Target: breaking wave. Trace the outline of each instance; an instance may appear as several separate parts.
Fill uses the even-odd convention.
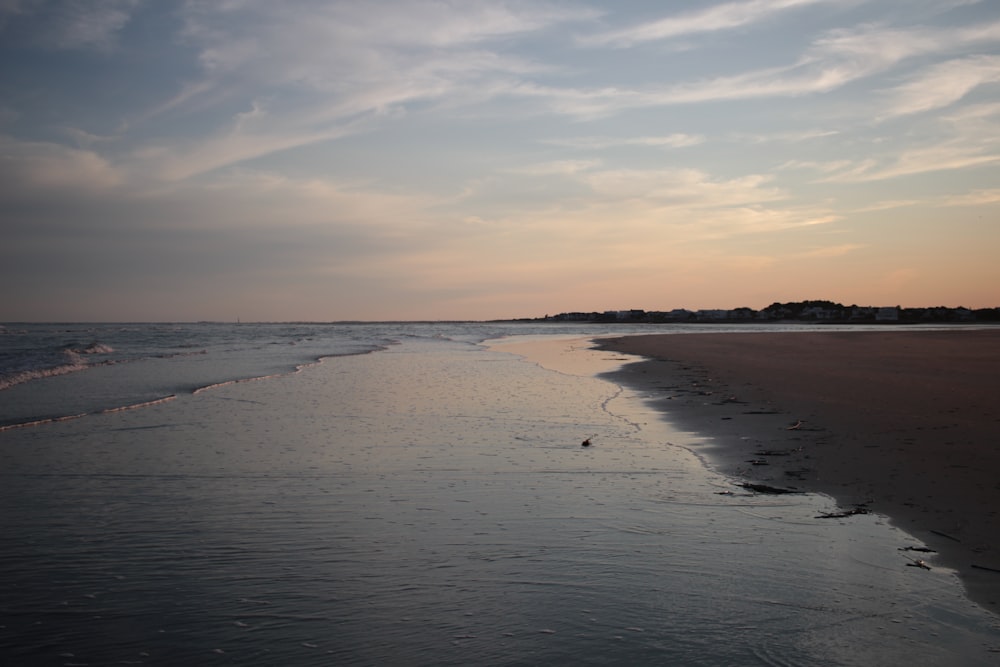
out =
[[[114,363],[114,360],[89,360],[90,356],[111,354],[115,350],[110,346],[97,341],[81,348],[67,347],[59,350],[33,355],[26,354],[7,359],[0,370],[0,391],[29,381],[58,376],[85,370],[93,366]]]

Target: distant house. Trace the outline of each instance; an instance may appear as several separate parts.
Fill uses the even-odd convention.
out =
[[[629,310],[611,311],[614,315],[615,319],[622,321],[641,321],[646,318],[646,314],[645,310],[639,309],[633,309]]]
[[[882,307],[878,308],[875,314],[876,321],[899,321],[899,306],[894,307]]]
[[[793,318],[795,314],[791,307],[783,304],[775,303],[758,312],[757,319],[766,320],[781,320]]]
[[[813,320],[836,320],[842,318],[842,310],[838,309],[830,308],[819,306],[811,306],[803,309],[800,314],[800,319]]]

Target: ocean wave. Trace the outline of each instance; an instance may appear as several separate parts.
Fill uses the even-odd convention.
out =
[[[5,358],[0,371],[0,391],[30,381],[69,374],[97,366],[117,363],[117,359],[90,360],[91,357],[114,354],[115,349],[107,344],[95,341],[85,346],[68,346],[57,349],[40,350],[27,354],[18,354]]]
[[[16,423],[43,424],[62,412],[70,418],[99,413],[149,405],[143,397],[196,394],[233,384],[266,379],[297,372],[328,357],[370,353],[398,343],[402,331],[380,325],[337,327],[325,325],[265,325],[235,328],[227,325],[200,324],[179,326],[149,325],[34,325],[19,336],[3,337],[0,346],[0,387],[5,405],[0,406],[0,426]],[[98,373],[79,373],[100,368]]]
[[[72,352],[78,354],[90,355],[97,354],[109,354],[115,351],[111,346],[98,342],[94,342],[84,348],[79,349],[75,348],[67,348]]]
[[[45,368],[40,368],[13,372],[4,376],[0,377],[0,391],[5,390],[22,383],[34,380],[63,375],[84,370],[92,366],[71,354],[69,362],[61,365]]]

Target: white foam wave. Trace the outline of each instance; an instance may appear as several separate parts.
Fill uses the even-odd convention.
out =
[[[100,410],[98,414],[105,414],[119,412],[148,407],[168,402],[176,399],[176,395],[173,394],[143,402]]]
[[[90,366],[81,360],[75,354],[69,354],[70,363],[48,368],[35,369],[16,372],[4,377],[0,378],[0,390],[8,389],[16,385],[33,380],[63,375],[83,370]]]
[[[81,418],[87,415],[86,413],[77,414],[32,420],[32,421],[4,425],[0,426],[0,432],[21,428],[25,428],[29,427]]]
[[[94,414],[107,414],[120,412],[148,407],[168,402],[176,399],[176,395],[171,394],[150,400],[132,404],[98,410],[94,412],[87,412],[69,415],[37,419],[25,422],[4,425],[0,425],[0,432],[21,428],[25,428],[71,420],[82,418]]]
[[[91,355],[92,354],[109,354],[115,351],[112,347],[106,344],[97,342],[94,342],[84,348],[80,349],[71,349],[70,351],[79,354]]]
[[[114,348],[109,345],[95,341],[82,348],[67,347],[55,353],[55,358],[51,355],[42,355],[34,360],[29,356],[18,361],[19,365],[38,366],[33,368],[23,368],[19,370],[9,370],[0,375],[0,391],[29,381],[58,376],[85,370],[93,366],[116,363],[116,360],[108,360],[88,361],[87,357],[94,355],[106,355],[115,352]]]
[[[322,363],[329,358],[334,358],[342,356],[351,356],[369,354],[378,351],[388,349],[384,346],[379,346],[370,350],[366,350],[335,355],[331,355],[320,357],[312,361],[300,364],[287,371],[264,375],[233,379],[211,384],[194,389],[191,394],[198,394],[207,391],[238,384],[265,380],[297,374],[310,367],[318,365]]]

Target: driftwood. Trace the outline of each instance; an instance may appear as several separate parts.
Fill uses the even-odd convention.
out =
[[[864,514],[869,514],[870,510],[866,507],[860,505],[848,510],[831,513],[824,513],[817,516],[816,518],[821,518],[825,519],[830,518],[842,518]]]
[[[922,560],[918,559],[910,562],[905,565],[912,567],[916,567],[928,570],[932,568]]]
[[[741,487],[758,493],[771,494],[793,494],[802,493],[801,491],[771,486],[763,484],[747,483],[742,483]]]
[[[958,538],[940,531],[934,530],[933,529],[929,531],[934,534],[948,539],[956,542],[960,542],[962,541]]]
[[[784,450],[759,450],[755,452],[755,455],[760,456],[790,456],[791,454],[801,452],[802,446],[797,448]]]
[[[974,564],[972,564],[971,567],[976,569],[993,572],[1000,573],[1000,569]]]

